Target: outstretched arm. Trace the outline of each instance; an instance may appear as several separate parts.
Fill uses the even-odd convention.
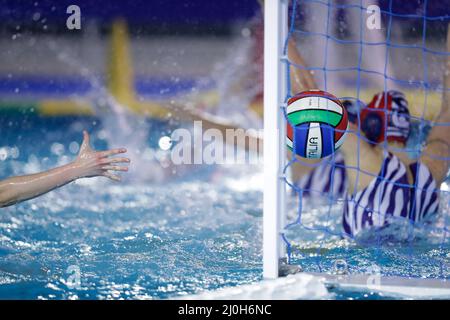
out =
[[[292,93],[296,94],[303,91],[314,89],[318,89],[318,87],[311,72],[307,70],[307,66],[305,61],[298,50],[295,40],[291,36],[288,43],[288,58],[291,63],[290,70],[291,85]]]
[[[446,179],[450,161],[450,136],[448,127],[450,123],[450,56],[447,56],[444,72],[443,83],[443,91],[442,108],[427,139],[425,147],[420,158],[420,161],[427,165],[438,185]],[[450,54],[450,25],[449,23],[447,34],[447,54]]]
[[[85,131],[83,132],[84,138],[78,157],[72,163],[40,173],[16,177],[9,178],[0,182],[0,207],[4,207],[37,197],[52,190],[62,186],[79,178],[101,176],[109,178],[113,180],[120,181],[120,177],[110,171],[128,171],[128,166],[118,166],[117,163],[128,163],[131,161],[127,158],[111,158],[110,156],[127,152],[124,148],[105,151],[96,151],[91,149],[89,142],[89,134]]]
[[[214,129],[218,130],[222,133],[223,137],[227,137],[227,130],[232,135],[236,135],[236,140],[232,139],[232,143],[238,147],[247,150],[245,151],[262,152],[262,138],[255,133],[247,131],[240,127],[235,125],[228,120],[218,116],[213,115],[192,109],[187,110],[180,107],[180,112],[176,112],[179,119],[185,121],[201,121],[203,130]],[[229,138],[224,141],[229,143]]]

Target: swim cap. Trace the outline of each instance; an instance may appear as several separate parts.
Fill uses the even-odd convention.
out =
[[[395,141],[406,143],[410,130],[410,117],[407,100],[405,98],[404,94],[398,91],[391,90],[386,92],[381,92],[375,95],[370,103],[361,112],[360,118],[361,120],[361,129],[369,140],[374,143],[379,143],[387,139],[388,142]],[[385,115],[386,110],[387,112],[387,127],[385,127],[386,122]]]

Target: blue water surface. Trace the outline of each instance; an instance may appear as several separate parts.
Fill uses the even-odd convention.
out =
[[[261,281],[262,263],[261,247],[262,231],[262,193],[259,187],[251,185],[252,177],[261,173],[261,167],[249,165],[226,167],[200,166],[184,169],[183,175],[161,182],[126,179],[120,184],[102,178],[86,179],[70,184],[36,199],[0,210],[0,299],[160,299],[177,297],[206,290]],[[32,113],[1,115],[0,120],[0,178],[44,170],[75,158],[83,128],[91,132],[93,145],[99,149],[108,148],[108,143],[103,137],[101,119],[90,117],[57,117],[47,118]],[[299,230],[294,237],[299,244],[293,251],[293,261],[312,271],[330,271],[334,260],[345,257],[351,272],[362,272],[375,263],[388,273],[407,276],[412,274],[422,277],[448,277],[449,245],[438,236],[438,241],[419,240],[392,245],[383,249],[357,244],[321,233],[310,233]],[[172,130],[170,124],[151,121],[146,144],[152,150],[156,150],[159,138]],[[332,297],[339,299],[380,299],[389,297],[372,292],[351,292],[334,289]],[[164,169],[150,160],[148,164],[140,162],[138,169],[140,174]],[[321,212],[320,208],[310,212],[312,217]]]
[[[0,210],[0,299],[53,299],[164,298],[211,289],[256,281],[261,278],[260,235],[262,193],[258,191],[236,192],[211,179],[211,170],[207,167],[185,173],[183,180],[169,181],[162,184],[149,182],[136,184],[129,180],[119,184],[99,178],[87,180],[92,184],[73,183],[39,198]],[[42,118],[31,115],[1,116],[2,135],[0,145],[16,150],[1,162],[1,177],[49,168],[59,163],[63,157],[75,158],[67,147],[75,141],[79,144],[83,127],[91,131],[93,144],[97,148],[107,148],[107,143],[98,137],[100,120],[93,118]],[[148,145],[156,148],[158,139],[166,128],[153,122],[152,130],[158,134],[149,134]],[[148,170],[161,170],[155,164],[149,162]],[[75,282],[79,270],[81,286],[73,287]]]

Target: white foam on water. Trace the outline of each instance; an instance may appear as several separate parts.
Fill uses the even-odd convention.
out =
[[[333,297],[325,287],[323,279],[307,274],[299,273],[301,274],[291,275],[273,280],[265,280],[252,284],[220,289],[213,291],[209,291],[194,295],[190,295],[181,298],[177,297],[174,299],[182,299],[190,300],[194,299],[207,300],[268,300],[317,299],[328,299]]]

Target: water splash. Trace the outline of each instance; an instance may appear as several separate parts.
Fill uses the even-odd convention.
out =
[[[129,106],[122,105],[117,100],[109,91],[107,87],[100,81],[99,77],[94,74],[71,54],[60,47],[53,41],[49,41],[49,47],[57,56],[58,60],[63,62],[75,73],[77,73],[89,81],[91,89],[88,95],[81,97],[74,97],[80,100],[86,100],[93,108],[96,116],[100,119],[101,127],[100,134],[107,142],[109,148],[127,147],[127,155],[133,163],[125,179],[129,181],[133,180],[135,183],[153,181],[160,181],[165,178],[164,169],[161,164],[165,154],[160,150],[149,147],[149,137],[150,125],[146,118],[138,115],[131,112]]]

